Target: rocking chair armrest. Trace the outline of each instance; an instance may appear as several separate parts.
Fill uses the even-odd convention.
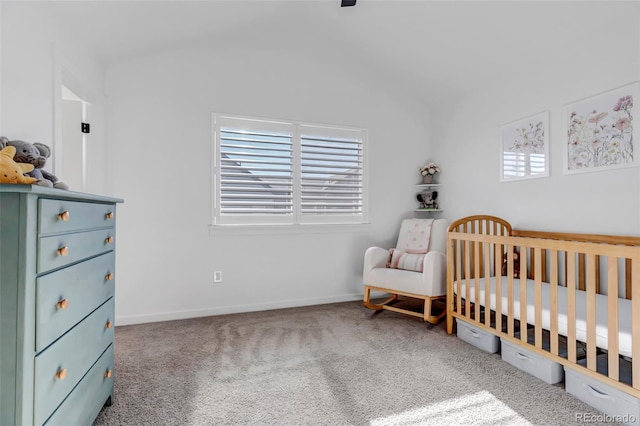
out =
[[[446,294],[446,256],[444,253],[436,251],[431,251],[424,257],[423,280],[426,289],[428,289],[428,295],[433,296],[441,296]]]
[[[385,268],[390,258],[389,250],[384,249],[379,247],[371,247],[366,250],[364,258],[364,269],[363,267],[365,273],[372,270],[376,268]]]

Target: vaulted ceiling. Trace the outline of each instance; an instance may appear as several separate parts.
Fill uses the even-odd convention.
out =
[[[621,25],[636,25],[640,40],[640,1],[504,1],[358,0],[356,7],[340,8],[340,0],[221,1],[217,0],[193,1],[185,0],[163,1],[146,0],[130,1],[53,1],[23,2],[40,9],[59,24],[77,33],[105,65],[143,55],[196,45],[236,44],[249,45],[253,48],[287,50],[294,55],[302,51],[334,56],[333,66],[339,60],[358,62],[360,72],[375,74],[378,80],[419,97],[436,101],[518,77],[525,68],[529,72],[550,72],[572,60],[573,55],[590,55],[606,46],[604,40]]]

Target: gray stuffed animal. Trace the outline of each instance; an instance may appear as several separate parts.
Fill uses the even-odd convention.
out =
[[[436,200],[438,196],[438,191],[426,191],[421,193],[417,194],[416,198],[420,203],[420,209],[438,209],[438,204]]]
[[[36,185],[68,190],[68,186],[64,183],[58,180],[56,176],[43,169],[47,159],[51,154],[51,150],[47,145],[39,143],[31,143],[19,140],[12,141],[5,137],[0,137],[0,149],[9,146],[13,146],[17,149],[14,158],[15,162],[31,164],[36,168],[27,174],[39,180]]]

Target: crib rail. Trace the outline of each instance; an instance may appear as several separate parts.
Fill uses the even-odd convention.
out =
[[[489,232],[477,232],[478,228],[461,224],[450,227],[447,248],[447,332],[452,334],[454,318],[468,322],[552,359],[605,381],[613,386],[640,398],[640,362],[632,363],[631,386],[621,382],[619,367],[620,356],[618,339],[621,320],[618,303],[620,296],[631,301],[631,352],[627,359],[640,360],[640,252],[640,238],[508,230],[505,235],[506,226],[496,236]],[[606,299],[608,330],[605,349],[596,343],[596,315],[598,310],[596,297]],[[577,340],[577,292],[584,292],[586,315],[586,335],[583,341]],[[559,290],[562,286],[566,297],[566,329],[564,337],[560,332],[558,320],[559,306]],[[527,278],[533,282],[534,315],[531,319],[527,310]],[[597,372],[597,356],[607,352],[608,370],[606,377]],[[543,301],[548,307],[549,326],[543,330]],[[567,353],[560,355],[559,349],[560,338],[566,339]],[[534,329],[533,343],[528,343],[527,324]],[[519,270],[514,270],[514,249],[520,256]],[[543,331],[548,334],[549,347],[543,350]],[[515,292],[519,292],[519,310],[515,311]],[[548,287],[548,299],[543,300],[543,285]],[[503,273],[504,257],[506,257],[506,269]],[[491,285],[493,281],[495,289],[492,294]],[[489,231],[494,229],[490,221]],[[506,307],[502,302],[506,296]],[[517,272],[522,279],[516,278]]]
[[[512,234],[512,226],[506,221],[498,217],[487,215],[476,215],[463,218],[453,222],[449,227],[449,230],[462,233],[466,233],[486,235],[501,235],[506,236]],[[484,274],[484,268],[486,264],[484,260],[485,252],[478,253],[479,261],[470,265],[470,270],[472,274],[477,270],[480,274]],[[471,251],[470,255],[473,256],[474,247],[471,247]]]
[[[631,246],[640,246],[640,237],[628,236],[622,236],[595,234],[567,233],[521,230],[513,229],[511,235],[516,236],[536,238],[551,239],[567,241],[586,242]],[[624,283],[624,297],[631,300],[631,285],[632,281],[631,262],[628,258],[624,266],[625,269],[624,274],[625,278]],[[586,273],[585,264],[585,257],[581,255],[578,258],[578,281],[580,290],[584,290]],[[596,257],[596,291],[600,294],[600,276],[599,272],[600,264],[598,257]],[[546,262],[547,258],[545,250],[543,249],[541,258],[542,264],[542,274],[545,275],[547,266]],[[533,257],[532,253],[528,254]]]

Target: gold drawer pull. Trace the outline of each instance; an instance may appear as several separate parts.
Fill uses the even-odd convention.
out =
[[[67,299],[63,299],[58,302],[57,303],[56,305],[58,309],[65,310],[68,308],[69,304],[68,300]]]
[[[114,239],[113,238],[112,236],[108,236],[105,240],[105,243],[108,244],[112,244]]]
[[[113,325],[113,323],[112,322],[108,320],[105,325],[106,330],[107,329],[111,329]]]
[[[107,379],[112,377],[112,371],[109,369],[107,369],[104,375],[105,379],[106,377]]]
[[[68,256],[69,252],[69,248],[67,246],[63,246],[57,250],[57,254],[60,256],[64,257]]]
[[[68,211],[64,211],[64,212],[58,214],[58,216],[59,220],[64,221],[69,221],[70,217],[70,213]]]
[[[114,276],[113,277],[113,273],[109,273],[105,276],[105,280],[109,281],[113,280]]]
[[[108,212],[108,214],[107,212],[105,216],[106,218],[107,219],[113,219],[114,215],[114,213],[112,212]]]
[[[63,380],[66,378],[67,374],[67,370],[63,368],[59,369],[55,375],[58,380]]]

